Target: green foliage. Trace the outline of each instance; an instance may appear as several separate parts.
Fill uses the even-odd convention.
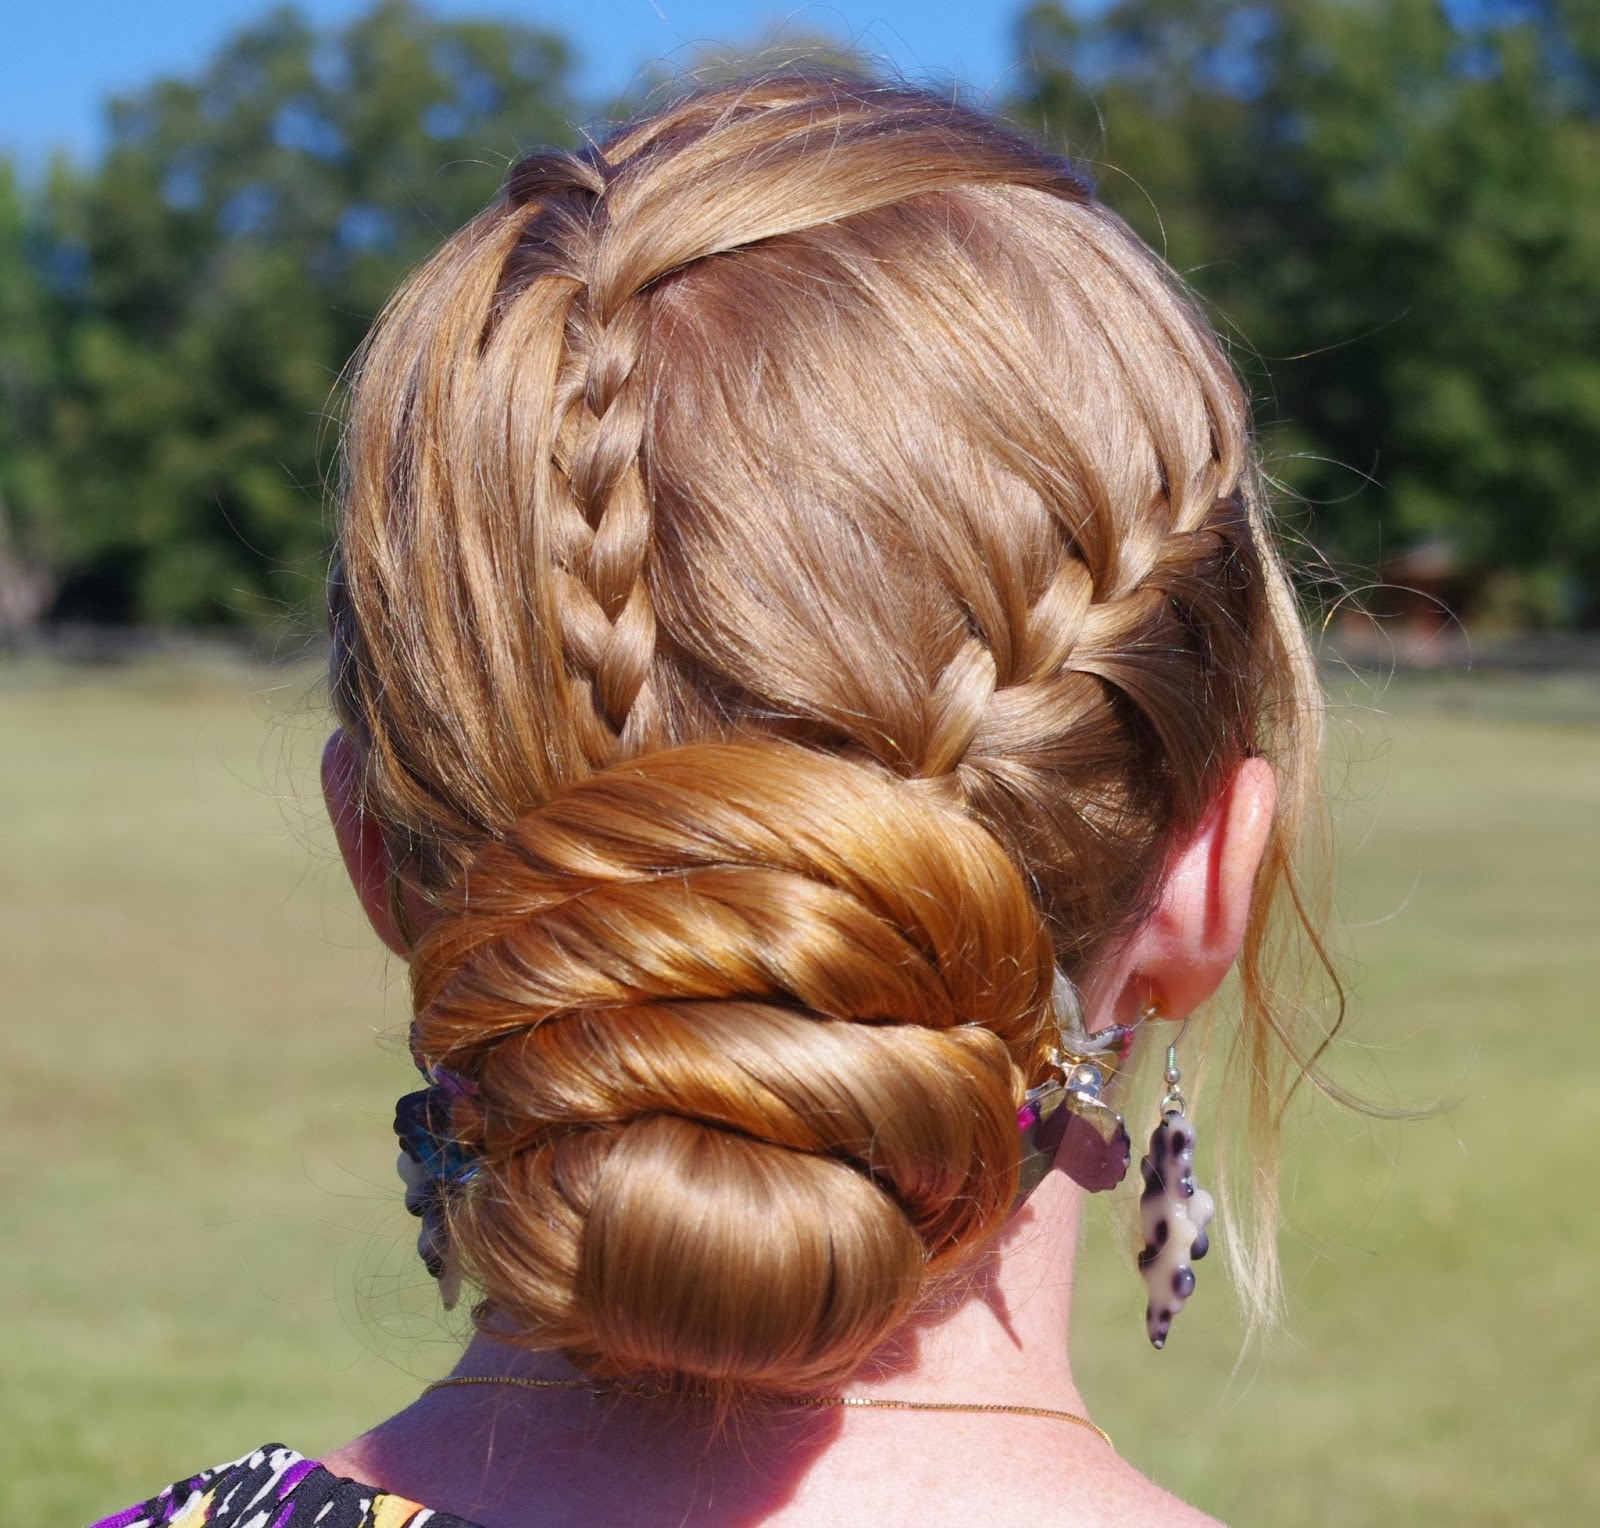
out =
[[[387,0],[340,34],[319,34],[287,8],[232,40],[197,80],[165,80],[111,107],[112,145],[103,162],[79,180],[63,174],[48,205],[37,210],[34,259],[19,261],[35,292],[9,304],[37,317],[5,331],[21,356],[11,388],[52,472],[0,436],[0,477],[31,555],[63,572],[58,612],[148,623],[252,621],[317,603],[327,540],[322,501],[332,442],[326,419],[341,368],[402,273],[492,196],[509,160],[526,147],[570,137],[566,47],[556,37],[515,25],[432,21],[403,0]],[[0,272],[18,269],[15,202],[0,183]],[[40,357],[39,328],[49,329],[62,360],[55,371]]]
[[[1600,622],[1600,501],[1590,464],[1600,427],[1600,15],[1586,0],[1121,0],[1100,9],[1042,0],[1022,15],[1013,114],[1095,163],[1104,195],[1192,281],[1227,332],[1255,392],[1273,471],[1307,503],[1310,535],[1343,565],[1384,569],[1409,546],[1444,542],[1475,610],[1504,624]],[[389,290],[433,244],[489,198],[510,157],[536,144],[568,142],[576,116],[562,41],[517,24],[438,22],[404,0],[386,0],[342,32],[323,33],[285,9],[232,39],[196,79],[160,81],[111,107],[109,153],[87,170],[58,163],[44,185],[22,188],[0,161],[0,634],[52,599],[56,615],[151,623],[257,623],[319,602],[337,377]],[[773,49],[702,56],[704,76],[806,56],[849,67],[848,53],[793,36]]]
[[[1583,4],[1352,0],[1121,0],[1088,20],[1049,0],[1024,15],[1018,115],[1109,166],[1100,191],[1185,273],[1228,327],[1249,342],[1239,359],[1257,386],[1277,472],[1314,507],[1316,539],[1343,560],[1375,566],[1406,545],[1443,536],[1477,584],[1497,575],[1544,594],[1535,615],[1554,621],[1600,616],[1600,504],[1590,463],[1600,424],[1600,27]]]
[[[56,313],[36,267],[36,225],[26,198],[7,163],[0,161],[0,638],[36,617],[53,596],[53,582],[45,565],[32,556],[12,506],[20,504],[31,508],[35,520],[58,509],[61,491],[56,461],[47,444],[48,403],[59,377]]]

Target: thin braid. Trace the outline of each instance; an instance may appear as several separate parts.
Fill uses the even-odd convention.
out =
[[[565,219],[561,229],[575,280],[565,326],[565,361],[554,393],[556,469],[568,492],[551,507],[551,548],[555,560],[554,597],[569,675],[587,694],[590,706],[578,709],[585,753],[596,767],[650,747],[659,732],[660,710],[651,680],[657,621],[645,577],[651,537],[651,511],[640,460],[647,414],[640,369],[649,328],[644,294],[611,290],[601,274],[609,225],[605,193],[612,171],[596,150],[587,155],[538,155],[517,165],[508,180],[507,199],[514,206],[530,200],[582,206],[581,219]],[[536,242],[549,239],[550,232],[536,216],[523,237]],[[509,265],[504,288],[515,284]]]

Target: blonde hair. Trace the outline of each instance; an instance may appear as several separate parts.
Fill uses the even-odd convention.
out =
[[[362,792],[407,879],[439,912],[412,950],[416,1052],[477,1084],[452,1125],[482,1167],[451,1228],[497,1334],[564,1351],[595,1374],[651,1372],[724,1389],[798,1392],[836,1384],[1004,1223],[1017,1186],[1019,1095],[1040,1075],[1053,966],[1078,974],[1148,911],[1168,857],[1246,755],[1265,755],[1279,772],[1281,803],[1253,917],[1240,1031],[1251,1091],[1257,1191],[1268,1207],[1287,1021],[1266,1003],[1265,932],[1313,776],[1318,692],[1292,599],[1263,522],[1240,385],[1173,277],[1063,162],[958,104],[859,81],[786,75],[696,93],[579,154],[536,154],[395,296],[364,348],[354,390],[332,611],[336,705],[362,756]]]

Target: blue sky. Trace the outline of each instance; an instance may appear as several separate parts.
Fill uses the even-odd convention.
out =
[[[829,3],[767,3],[763,0],[430,0],[433,12],[515,18],[561,31],[575,43],[581,63],[577,80],[581,93],[598,97],[623,87],[640,64],[686,62],[699,42],[742,43],[775,25],[805,35],[823,32],[844,36],[915,80],[958,80],[982,94],[1003,82],[1011,61],[1011,32],[1025,0],[833,0]],[[158,75],[194,72],[228,33],[270,8],[272,0],[0,0],[0,149],[35,167],[58,145],[79,156],[93,153],[100,142],[100,107],[108,95],[137,88]],[[365,9],[365,0],[301,0],[300,9],[318,23],[338,23]]]

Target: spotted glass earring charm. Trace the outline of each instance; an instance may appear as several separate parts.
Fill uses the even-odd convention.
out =
[[[1160,1107],[1160,1117],[1141,1165],[1143,1184],[1140,1207],[1144,1245],[1137,1260],[1148,1287],[1147,1331],[1154,1348],[1163,1349],[1174,1318],[1196,1286],[1192,1263],[1205,1256],[1209,1248],[1207,1229],[1215,1210],[1211,1195],[1196,1185],[1193,1173],[1195,1131],[1187,1118],[1175,1043],[1168,1047],[1164,1080],[1167,1090]]]

